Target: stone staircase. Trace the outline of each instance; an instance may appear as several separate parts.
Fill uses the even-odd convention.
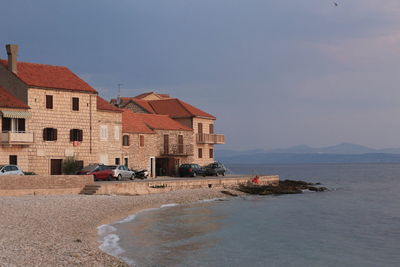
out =
[[[92,195],[96,194],[96,193],[101,186],[102,185],[90,184],[84,187],[80,193],[81,194],[88,195]]]

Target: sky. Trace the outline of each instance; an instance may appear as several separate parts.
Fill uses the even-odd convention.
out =
[[[400,0],[335,0],[339,6],[328,0],[87,0],[50,0],[14,0],[2,3],[0,21],[0,58],[6,58],[5,44],[14,43],[19,45],[19,60],[23,61],[66,66],[98,90],[99,94],[108,100],[118,94],[118,84],[122,84],[121,96],[134,96],[143,92],[154,91],[177,97],[216,116],[216,132],[226,135],[226,144],[217,148],[238,150],[282,148],[302,144],[318,147],[347,142],[361,144],[375,148],[400,147]]]

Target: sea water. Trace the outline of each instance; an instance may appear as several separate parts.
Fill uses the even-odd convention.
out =
[[[378,266],[400,266],[400,164],[303,164],[299,165],[234,165],[228,166],[234,173],[279,174],[282,179],[295,179],[321,183],[331,191],[326,192],[314,192],[292,195],[270,196],[252,196],[235,198],[227,201],[222,200],[206,201],[189,205],[172,205],[144,211],[112,225],[104,226],[102,249],[123,259],[130,264],[136,266]]]

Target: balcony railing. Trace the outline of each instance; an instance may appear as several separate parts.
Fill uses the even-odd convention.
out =
[[[178,144],[172,144],[168,146],[163,146],[161,150],[161,155],[172,156],[186,156],[193,155],[193,145],[187,144],[180,145]]]
[[[33,136],[33,132],[15,132],[10,131],[6,132],[2,132],[1,135],[1,143],[4,144],[10,145],[14,144],[19,145],[28,145],[33,144],[34,140]]]
[[[225,144],[225,136],[222,134],[206,134],[202,133],[204,134],[196,134],[196,142],[199,144]]]

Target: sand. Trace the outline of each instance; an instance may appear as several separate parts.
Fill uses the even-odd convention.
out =
[[[138,196],[103,196],[97,195],[89,196],[83,195],[47,196],[0,197],[0,266],[128,266],[122,261],[103,252],[98,248],[100,244],[97,232],[97,227],[103,224],[107,224],[122,219],[143,209],[155,207],[170,203],[187,203],[226,196],[216,189],[194,189],[175,191],[167,193]]]

